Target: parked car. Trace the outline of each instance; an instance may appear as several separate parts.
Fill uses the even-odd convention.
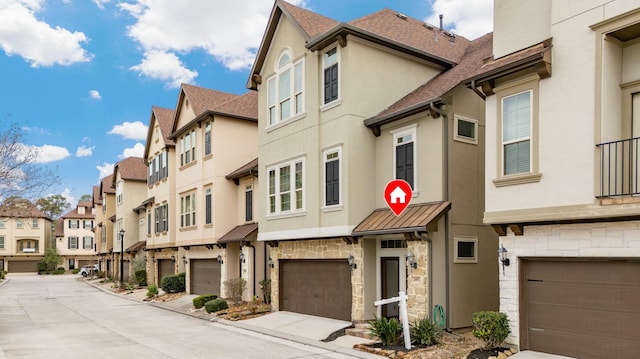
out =
[[[93,264],[95,265],[86,265],[81,268],[79,272],[83,277],[86,277],[92,274],[93,274],[99,270],[98,264]]]

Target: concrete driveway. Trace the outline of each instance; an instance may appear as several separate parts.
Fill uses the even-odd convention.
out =
[[[514,354],[509,358],[520,359],[575,359],[569,357],[550,354],[532,351],[525,350]]]

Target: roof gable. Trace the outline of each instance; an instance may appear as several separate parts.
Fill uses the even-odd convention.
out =
[[[117,163],[114,167],[113,182],[112,184],[115,188],[115,182],[119,172],[119,176],[122,180],[139,181],[146,181],[147,177],[147,168],[144,164],[143,159],[139,157],[129,157]]]
[[[160,135],[166,146],[174,146],[175,144],[174,140],[170,138],[175,118],[175,111],[173,110],[156,106],[153,106],[148,128],[147,137],[143,158],[145,159],[145,164],[149,154],[150,146],[152,142],[155,131],[154,130],[157,123],[160,132]]]

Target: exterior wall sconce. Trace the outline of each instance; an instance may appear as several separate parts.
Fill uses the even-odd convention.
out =
[[[188,261],[186,257],[184,255],[182,258],[183,263],[186,265]]]
[[[173,256],[172,254],[171,259],[174,263],[175,261],[176,260],[174,255]]]
[[[499,259],[502,265],[503,272],[503,276],[505,272],[505,266],[509,266],[510,264],[510,260],[511,259],[507,258],[507,250],[502,244],[501,247],[498,249]]]
[[[154,256],[153,261],[153,262],[157,262],[157,260]]]
[[[267,263],[270,268],[274,268],[274,262],[272,258],[270,256],[267,261]]]
[[[222,256],[219,254],[217,257],[217,261],[221,264],[225,263],[223,261],[223,260]]]
[[[407,265],[414,269],[418,268],[417,267],[417,263],[415,260],[415,256],[413,252],[411,252],[406,255],[406,257]]]
[[[348,263],[352,270],[357,268],[357,264],[355,263],[355,259],[353,255],[349,255],[347,259],[348,261]]]
[[[242,252],[241,251],[239,258],[241,263],[246,263],[246,261],[245,254]]]

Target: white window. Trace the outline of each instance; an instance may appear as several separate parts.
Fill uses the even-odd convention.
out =
[[[196,225],[196,196],[195,192],[181,196],[180,200],[181,204],[181,227],[188,227]]]
[[[502,141],[503,175],[507,175],[521,173],[529,173],[531,170],[531,127],[532,91],[528,90],[517,94],[502,98]]]
[[[204,155],[206,156],[210,154],[211,154],[211,121],[207,121],[205,125],[204,140]]]
[[[78,237],[74,236],[70,236],[69,238],[68,236],[68,249],[78,249]]]
[[[478,122],[475,120],[459,116],[455,116],[454,125],[454,140],[465,142],[473,144],[477,144],[477,136]]]
[[[454,237],[454,246],[455,254],[454,263],[477,263],[477,244],[478,240],[477,237]]]
[[[206,188],[205,191],[205,224],[211,224],[212,222],[212,189],[210,188]]]
[[[116,183],[116,201],[119,206],[123,201],[123,181],[121,180]]]
[[[39,228],[39,223],[38,219],[33,219],[32,222],[32,228],[36,229]]]
[[[335,47],[324,53],[323,60],[323,91],[324,105],[339,99],[339,66],[338,59],[339,59],[337,47]]]
[[[417,161],[415,161],[416,152],[416,148],[415,144],[416,140],[416,125],[393,131],[392,130],[394,147],[394,178],[404,180],[408,182],[413,190],[415,191],[416,187],[416,168],[415,168]]]
[[[78,207],[77,210],[78,210],[78,214],[85,214],[85,208],[83,207]]]
[[[88,236],[84,236],[86,237],[83,237],[83,249],[93,249],[93,237]]]
[[[84,220],[83,223],[83,228],[86,229],[92,229],[93,227],[93,221],[91,220]]]
[[[195,160],[196,152],[196,138],[195,129],[191,129],[193,130],[187,132],[182,136],[180,138],[180,155],[181,167],[188,164]]]
[[[24,224],[22,219],[16,219],[16,228],[24,228]]]
[[[79,228],[79,220],[69,220],[69,228],[71,229],[75,229]]]
[[[276,74],[267,80],[267,92],[268,122],[269,126],[285,121],[303,112],[304,110],[304,100],[303,96],[304,90],[304,61],[300,60],[294,63],[289,51],[285,51],[280,57],[275,70]]]
[[[341,149],[334,149],[325,150],[323,155],[324,159],[324,178],[325,206],[334,206],[340,204],[341,180],[340,181],[341,170],[340,166],[341,160]]]
[[[303,178],[304,166],[302,160],[296,160],[291,162],[268,168],[268,186],[269,208],[269,213],[272,214],[286,213],[294,211],[301,211],[304,207],[304,191],[303,193],[304,183]]]

